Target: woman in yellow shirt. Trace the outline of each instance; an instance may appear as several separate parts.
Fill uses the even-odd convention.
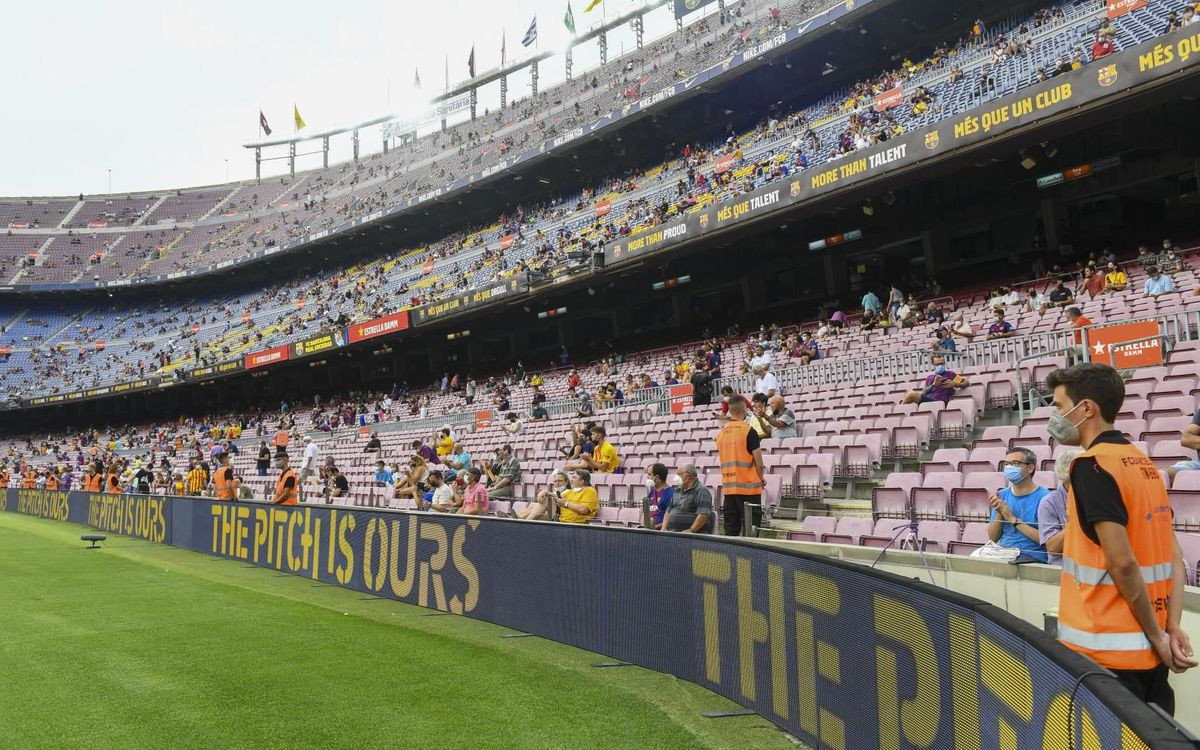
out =
[[[443,427],[436,439],[435,444],[435,449],[439,458],[443,458],[451,453],[454,445],[454,440],[451,436],[451,430],[447,427]]]
[[[599,504],[597,491],[590,484],[590,473],[585,469],[576,469],[570,473],[571,488],[562,492],[561,496],[556,498],[556,503],[559,509],[559,521],[566,523],[585,524],[595,518],[598,512]]]
[[[1109,263],[1107,272],[1105,276],[1105,285],[1102,292],[1108,293],[1127,290],[1128,280],[1126,274],[1114,263]]]

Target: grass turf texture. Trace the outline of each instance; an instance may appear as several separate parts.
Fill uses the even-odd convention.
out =
[[[506,628],[455,616],[421,616],[431,611],[302,579],[178,549],[110,534],[104,549],[88,550],[78,538],[84,527],[0,512],[0,746],[27,748],[249,747],[626,748],[796,748],[762,717],[702,719],[700,711],[738,709],[733,703],[696,685],[640,668],[592,669],[597,655],[537,638],[500,639]]]

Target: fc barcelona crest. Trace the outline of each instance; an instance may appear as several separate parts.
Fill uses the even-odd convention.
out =
[[[939,131],[935,130],[926,134],[924,139],[925,147],[930,150],[937,148],[940,141]]]
[[[800,181],[793,181],[790,186],[790,193],[791,197],[795,198],[799,195],[801,190],[801,186]]]
[[[622,253],[622,246],[619,244],[615,244],[613,250],[613,254],[614,258],[620,258]]]
[[[1110,86],[1118,80],[1118,72],[1117,65],[1114,63],[1099,68],[1097,82],[1102,87],[1106,87]]]
[[[699,217],[699,226],[701,230],[707,230],[709,222],[709,217],[707,213],[701,213]]]

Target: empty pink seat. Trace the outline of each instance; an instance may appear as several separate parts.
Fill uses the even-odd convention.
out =
[[[926,541],[926,549],[936,552],[948,552],[950,542],[959,540],[960,526],[956,521],[936,520],[924,520],[919,522],[918,529],[918,537]]]
[[[835,532],[837,524],[837,519],[831,516],[808,516],[803,519],[803,530],[815,534],[815,541],[823,541],[822,537],[826,534]]]
[[[968,555],[980,547],[985,545],[989,540],[987,528],[989,524],[982,522],[968,522],[963,526],[961,537],[958,541],[950,540],[948,548],[949,553]]]
[[[1181,549],[1187,575],[1186,584],[1200,586],[1200,535],[1196,534],[1180,533],[1176,535]]]

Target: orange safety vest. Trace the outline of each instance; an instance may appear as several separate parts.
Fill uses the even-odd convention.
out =
[[[7,488],[9,483],[10,477],[8,470],[0,471],[0,488]]]
[[[84,491],[89,492],[100,492],[100,486],[101,476],[98,472],[93,474],[85,474],[84,479]]]
[[[49,474],[47,478],[45,486],[46,490],[59,490],[59,485],[57,476],[53,474]]]
[[[27,469],[23,474],[23,478],[22,487],[28,489],[36,488],[36,472]]]
[[[296,505],[298,501],[298,483],[295,472],[290,468],[283,471],[277,482],[275,496],[273,502],[278,504],[291,505]],[[291,489],[285,489],[285,482],[290,477],[294,480]]]
[[[218,468],[215,477],[215,496],[217,500],[233,500],[234,496],[233,481],[232,483],[233,473],[232,468],[223,466]]]
[[[747,422],[730,420],[719,432],[716,438],[722,477],[723,495],[757,495],[762,493],[762,482],[755,467],[753,455],[746,449],[747,435],[752,428]]]
[[[289,433],[285,430],[279,430],[274,437],[274,445],[277,447],[287,447],[289,443]]]
[[[105,484],[106,488],[106,493],[115,494],[119,494],[121,490],[120,491],[119,479],[118,475],[110,473],[107,476]]]
[[[1059,639],[1068,647],[1087,656],[1100,665],[1115,670],[1148,670],[1159,666],[1160,660],[1108,571],[1104,550],[1085,534],[1080,524],[1076,498],[1073,489],[1069,493],[1068,517],[1064,540],[1059,609]],[[1153,462],[1131,443],[1096,443],[1079,457],[1093,457],[1098,466],[1114,478],[1126,507],[1128,519],[1126,530],[1148,591],[1148,598],[1160,627],[1166,627],[1168,603],[1172,589],[1174,541],[1171,512],[1166,489]]]

